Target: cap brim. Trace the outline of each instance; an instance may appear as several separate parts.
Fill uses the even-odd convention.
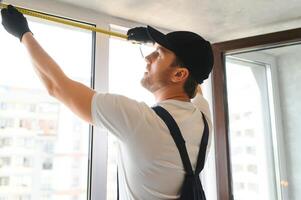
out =
[[[172,50],[172,48],[165,34],[161,32],[150,26],[147,26],[147,28],[149,35],[153,41],[166,48],[170,50]]]

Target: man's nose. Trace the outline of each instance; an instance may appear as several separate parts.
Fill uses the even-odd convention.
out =
[[[145,56],[145,60],[147,64],[150,64],[152,60],[152,54],[148,54],[150,55]]]

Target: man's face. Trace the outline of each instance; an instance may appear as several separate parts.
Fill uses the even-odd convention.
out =
[[[175,54],[169,50],[163,47],[156,43],[154,47],[155,47],[155,51],[146,56],[145,59],[147,63],[146,70],[143,77],[141,81],[142,86],[149,90],[150,92],[154,92],[163,87],[171,83],[170,80],[172,74],[173,68],[171,65],[173,62],[175,58]]]

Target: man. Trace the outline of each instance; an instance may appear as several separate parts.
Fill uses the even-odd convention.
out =
[[[56,98],[67,106],[77,115],[90,124],[107,128],[112,134],[116,135],[120,142],[118,163],[119,173],[119,192],[121,200],[142,200],[177,199],[180,195],[185,172],[177,147],[174,142],[166,125],[152,108],[143,103],[118,95],[99,93],[79,83],[68,78],[57,64],[43,49],[35,39],[27,24],[27,19],[11,5],[6,9],[2,9],[2,24],[9,33],[19,38],[26,48],[32,60],[35,69],[50,95]],[[172,115],[179,127],[186,142],[186,146],[192,166],[195,168],[203,132],[205,126],[202,117],[203,112],[209,125],[210,133],[212,128],[208,104],[201,94],[201,90],[197,85],[207,79],[213,64],[211,44],[195,33],[183,31],[173,32],[166,35],[149,26],[131,29],[128,33],[129,40],[136,40],[144,42],[154,42],[156,50],[144,58],[147,62],[146,71],[141,81],[142,85],[154,95],[158,105],[164,108]],[[209,144],[211,138],[209,133]],[[194,98],[193,102],[189,101]],[[208,144],[207,153],[209,148]]]

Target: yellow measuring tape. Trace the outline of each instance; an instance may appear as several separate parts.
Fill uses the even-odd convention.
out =
[[[110,31],[98,28],[91,25],[87,25],[69,20],[64,19],[46,14],[39,12],[15,6],[16,9],[23,14],[43,19],[50,21],[59,23],[76,27],[88,30],[113,36],[125,39],[129,38],[126,35],[115,32]],[[7,8],[8,4],[2,3],[1,4],[1,0],[0,1],[0,8]]]

